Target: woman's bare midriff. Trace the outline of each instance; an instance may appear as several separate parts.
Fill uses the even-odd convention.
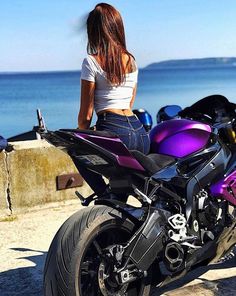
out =
[[[97,113],[97,115],[100,115],[104,113],[113,113],[126,116],[130,116],[134,115],[131,109],[105,109],[107,110],[103,110]]]

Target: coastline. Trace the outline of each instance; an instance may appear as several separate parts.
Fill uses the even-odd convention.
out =
[[[175,59],[153,62],[143,67],[140,67],[140,70],[146,70],[179,69],[196,69],[194,68],[201,69],[219,68],[230,67],[236,67],[236,57],[209,57],[207,58],[201,58],[179,59]],[[59,69],[54,70],[43,70],[21,71],[0,71],[0,75],[6,75],[29,74],[48,74],[52,73],[52,74],[81,72],[81,69],[64,69],[66,70]]]

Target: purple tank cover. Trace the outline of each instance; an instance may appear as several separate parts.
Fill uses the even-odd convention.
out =
[[[231,174],[224,179],[219,181],[211,186],[210,189],[212,196],[217,197],[222,197],[228,201],[235,206],[236,206],[236,171],[233,171]]]
[[[164,154],[179,158],[184,157],[197,151],[204,148],[208,141],[210,136],[211,131],[211,127],[209,125],[194,121],[185,119],[172,119],[159,124],[152,129],[150,134],[151,146],[151,152],[154,153]]]
[[[113,138],[98,136],[80,133],[75,133],[75,136],[81,138],[85,139],[105,149],[110,152],[116,157],[117,161],[120,166],[126,167],[134,169],[141,171],[145,171],[145,169],[140,165],[138,161],[134,158],[126,147],[118,137],[113,137]]]

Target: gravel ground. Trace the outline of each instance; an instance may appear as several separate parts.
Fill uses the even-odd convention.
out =
[[[48,248],[52,239],[60,225],[71,215],[80,208],[78,200],[70,201],[50,204],[42,207],[33,208],[30,212],[22,213],[18,213],[12,221],[4,221],[0,222],[0,295],[3,296],[42,296],[42,286],[43,268]],[[236,296],[236,259],[234,258],[221,265],[214,265],[204,269],[199,269],[193,273],[164,289],[155,291],[154,295],[178,296],[186,294],[191,296],[216,295]]]

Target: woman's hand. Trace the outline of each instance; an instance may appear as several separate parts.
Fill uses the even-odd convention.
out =
[[[78,127],[81,129],[88,129],[90,125],[92,118],[94,106],[94,98],[95,82],[91,82],[86,80],[81,80],[81,91],[80,106],[80,110],[78,116]]]

